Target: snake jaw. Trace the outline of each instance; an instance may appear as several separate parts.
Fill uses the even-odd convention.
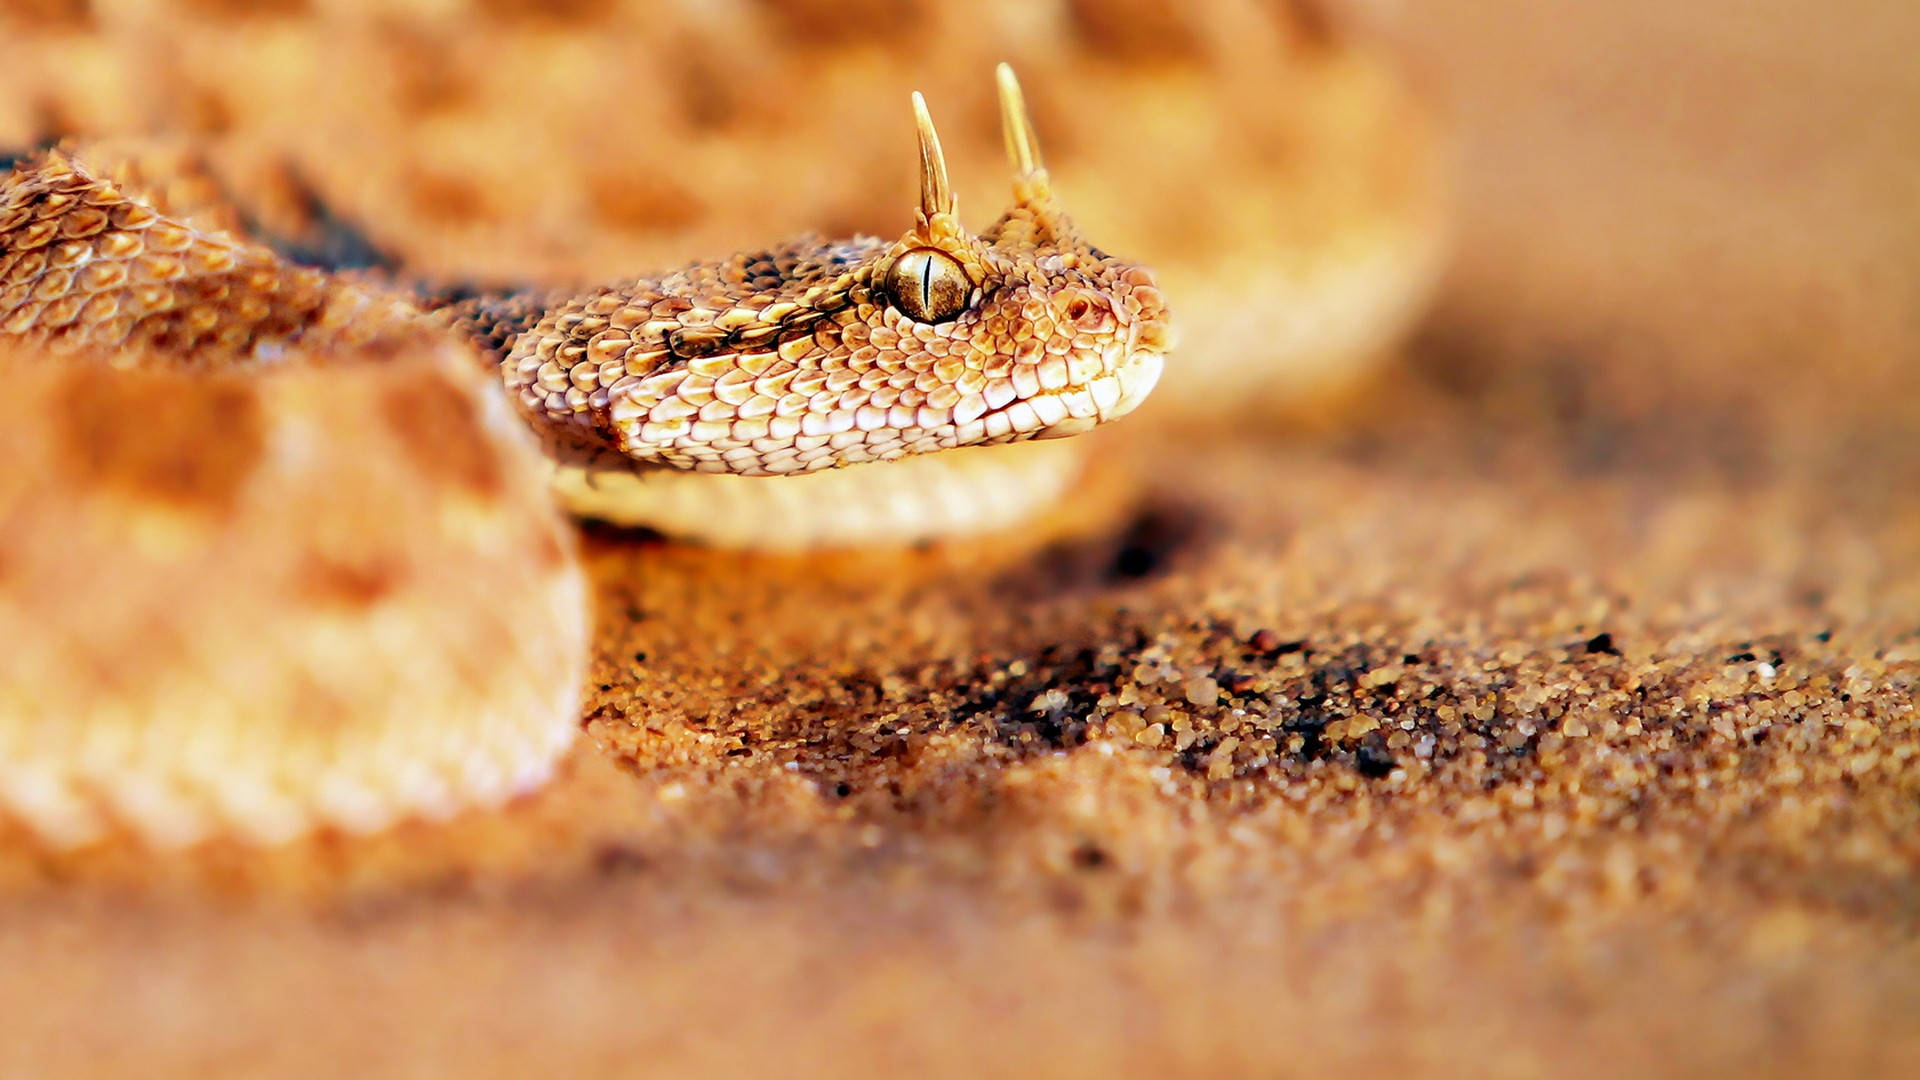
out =
[[[1006,441],[1059,439],[1087,433],[1134,410],[1151,393],[1163,370],[1164,360],[1160,354],[1142,352],[1101,380],[1062,391],[1045,393],[1014,402],[987,415],[1005,414],[1016,428],[1016,434]],[[1041,425],[1026,432],[1017,432],[1019,421],[1024,418],[1037,419]]]
[[[1051,306],[1066,318],[1069,328],[1101,336],[1105,344],[1083,350],[1064,365],[1069,377],[1064,385],[1052,386],[1043,367],[1052,357],[1050,351],[1039,358],[1030,377],[1021,371],[1010,380],[1014,386],[1039,384],[1036,391],[1019,395],[987,412],[985,424],[990,441],[1045,440],[1079,435],[1130,413],[1148,397],[1163,373],[1165,354],[1177,340],[1163,300],[1150,272],[1138,267],[1124,267],[1097,285],[1085,283],[1065,287],[1052,295]]]
[[[1164,355],[1157,353],[1143,353],[1134,362],[1133,376],[1129,379],[1123,379],[1124,388],[1119,403],[1101,419],[1106,420],[1117,418],[1130,412],[1143,402],[1155,387],[1164,369]]]
[[[1037,440],[1063,438],[1083,434],[1132,412],[1151,394],[1164,370],[1165,351],[1173,342],[1169,324],[1163,321],[1130,323],[1123,345],[1113,349],[1120,356],[1101,377],[1065,390],[1028,399],[1034,414],[1044,417],[1064,409],[1067,418],[1055,420],[1024,437]]]

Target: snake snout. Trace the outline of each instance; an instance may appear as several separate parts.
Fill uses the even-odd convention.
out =
[[[1164,319],[1136,324],[1129,338],[1129,351],[1162,354],[1171,350],[1177,343],[1178,336],[1174,324]]]

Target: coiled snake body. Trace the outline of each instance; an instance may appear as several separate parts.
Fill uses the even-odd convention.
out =
[[[69,846],[121,827],[162,846],[223,834],[274,842],[327,826],[361,831],[494,802],[541,781],[574,732],[585,641],[585,589],[546,481],[576,510],[627,519],[618,486],[655,469],[770,477],[1083,432],[1128,412],[1152,389],[1171,339],[1167,310],[1150,272],[1087,245],[1053,196],[1016,82],[1001,68],[1002,121],[1015,174],[1013,207],[977,235],[961,227],[938,138],[916,94],[921,199],[912,225],[898,240],[802,241],[580,294],[439,297],[296,265],[234,232],[218,207],[171,199],[132,162],[118,165],[56,150],[24,162],[0,187],[0,344],[11,410],[0,438],[9,460],[60,463],[0,478],[0,812],[43,841]]]

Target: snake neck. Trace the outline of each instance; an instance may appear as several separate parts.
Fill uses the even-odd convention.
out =
[[[489,365],[496,368],[519,338],[529,330],[553,307],[567,298],[567,294],[541,289],[479,289],[463,286],[429,287],[416,289],[418,304],[443,325],[455,331],[480,351]]]
[[[578,291],[532,288],[476,288],[467,285],[414,285],[413,300],[429,320],[449,330],[469,345],[490,379],[503,380],[504,366],[515,347],[555,310],[578,298]],[[607,469],[642,470],[646,467],[611,449],[613,433],[594,423],[594,415],[579,416],[569,425],[535,413],[523,413],[523,419],[532,429],[549,458],[560,464],[596,471]]]

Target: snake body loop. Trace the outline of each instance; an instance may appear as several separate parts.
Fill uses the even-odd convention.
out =
[[[12,417],[0,423],[6,453],[54,467],[0,481],[0,817],[57,846],[81,843],[120,827],[162,846],[226,835],[277,842],[327,826],[359,832],[496,802],[542,781],[575,733],[586,624],[584,581],[547,486],[582,512],[633,521],[619,490],[665,470],[819,483],[798,474],[1085,432],[1132,410],[1155,385],[1172,334],[1152,273],[1087,245],[1048,187],[1017,86],[1003,67],[1000,98],[1015,174],[1013,206],[979,234],[963,227],[933,122],[915,95],[922,196],[910,227],[897,239],[801,240],[583,292],[425,298],[394,283],[300,267],[240,233],[234,215],[154,182],[139,160],[57,149],[27,160],[0,183],[0,368]],[[969,525],[965,507],[889,494],[874,527],[919,536],[911,517],[941,508],[934,529]],[[843,541],[869,535],[737,526],[708,531],[790,547],[797,535]],[[975,525],[1026,510],[1031,494],[971,514]],[[1052,456],[1033,492],[1057,491],[1071,472]],[[842,483],[832,497],[856,504],[882,497]],[[984,482],[1011,491],[1019,469],[1000,468]],[[932,460],[912,486],[944,484]]]

